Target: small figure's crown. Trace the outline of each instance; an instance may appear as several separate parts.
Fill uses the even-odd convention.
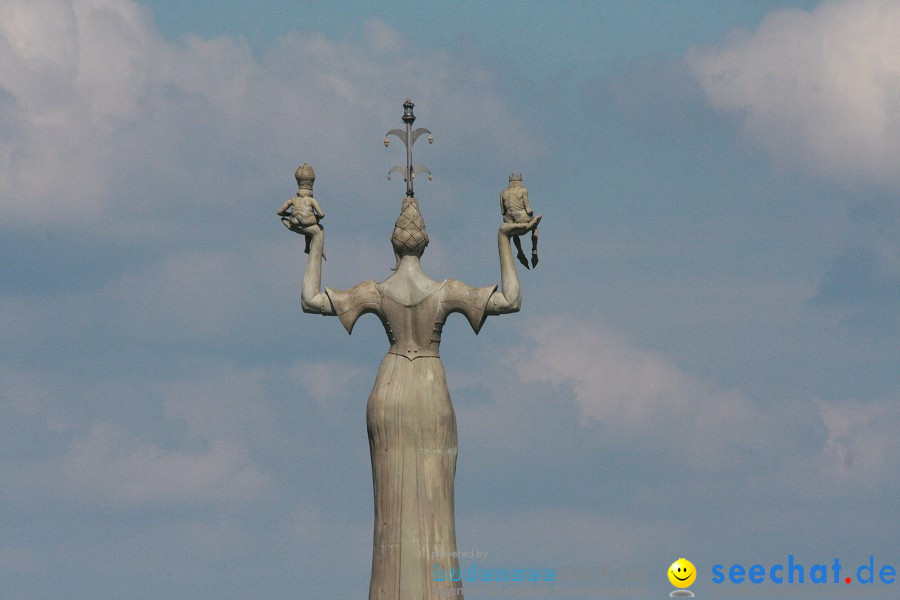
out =
[[[299,187],[311,190],[315,179],[315,173],[312,167],[306,163],[304,163],[295,171],[295,177]]]
[[[519,173],[512,173],[509,177],[509,181],[522,181],[522,175]]]

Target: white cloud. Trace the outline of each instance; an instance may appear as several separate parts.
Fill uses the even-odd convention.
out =
[[[527,383],[546,383],[571,386],[583,425],[601,425],[605,435],[627,439],[653,439],[684,452],[701,468],[723,465],[733,458],[735,449],[759,449],[767,442],[765,417],[738,391],[720,389],[716,385],[684,372],[665,356],[639,347],[596,323],[569,318],[555,318],[533,328],[530,336],[533,342],[518,362],[518,376]]]
[[[504,461],[518,462],[520,456],[544,444],[552,444],[564,456],[570,450],[580,457],[585,448],[596,448],[626,463],[644,456],[650,469],[688,460],[690,477],[758,464],[786,447],[785,433],[777,418],[736,390],[726,388],[680,368],[672,357],[642,347],[598,321],[570,316],[529,321],[522,340],[484,351],[491,359],[465,372],[454,371],[448,375],[455,402],[463,401],[457,410],[461,440]],[[530,460],[543,460],[539,455]]]
[[[694,386],[689,377],[660,356],[613,337],[606,331],[596,326],[570,323],[558,320],[540,326],[533,335],[538,345],[534,350],[535,368],[521,373],[529,379],[572,384],[583,417],[590,420],[603,421],[630,428],[641,428],[658,419],[669,421],[689,408],[692,404],[690,396]]]
[[[0,127],[10,132],[0,138],[0,211],[17,220],[41,221],[55,214],[58,223],[71,224],[84,214],[93,215],[108,201],[109,168],[116,150],[111,145],[111,132],[119,123],[136,119],[147,72],[144,59],[150,54],[146,13],[133,3],[94,1],[67,2],[50,0],[39,2],[13,1],[0,5]]]
[[[245,43],[226,38],[208,40],[190,36],[177,43],[161,38],[145,8],[128,0],[82,0],[34,2],[15,0],[0,5],[0,188],[0,212],[8,222],[41,226],[78,225],[103,219],[112,225],[142,222],[137,234],[148,235],[159,222],[183,221],[184,210],[218,211],[223,203],[281,182],[289,194],[291,175],[299,160],[313,162],[331,190],[349,179],[353,190],[381,180],[396,157],[377,152],[384,125],[398,126],[403,96],[412,96],[420,106],[427,105],[432,127],[436,121],[455,124],[437,133],[450,150],[491,158],[505,149],[516,148],[516,155],[533,158],[541,146],[512,115],[497,76],[482,66],[412,43],[383,22],[369,20],[360,39],[336,42],[319,33],[289,34],[274,43],[260,60]],[[484,140],[473,149],[471,139]],[[273,212],[281,198],[272,198]]]
[[[300,284],[304,262],[303,238],[284,229],[272,213],[273,240],[263,243],[256,241],[251,249],[226,248],[214,250],[173,249],[147,264],[127,263],[132,267],[104,283],[93,283],[94,274],[87,270],[77,290],[53,290],[40,296],[0,294],[0,324],[6,338],[18,347],[20,356],[33,349],[45,356],[77,348],[82,355],[106,349],[111,341],[134,350],[145,344],[215,343],[224,339],[236,340],[284,333],[301,336],[297,320],[309,323],[300,311]],[[340,289],[366,278],[386,278],[394,261],[386,235],[379,241],[350,235],[334,240],[335,250],[324,264],[324,285]],[[336,320],[331,326],[343,332]]]
[[[97,421],[86,434],[76,438],[62,454],[48,458],[3,461],[2,483],[7,489],[6,497],[30,504],[39,501],[66,502],[89,506],[108,506],[117,510],[144,507],[162,507],[208,505],[227,507],[240,505],[256,498],[271,485],[271,477],[252,462],[247,450],[241,443],[221,438],[203,441],[201,449],[173,449],[110,422]]]
[[[329,362],[315,361],[309,361],[296,364],[286,372],[287,376],[307,389],[314,400],[322,407],[326,409],[338,399],[346,398],[348,386],[353,379],[361,375],[362,371],[358,366],[342,361]]]
[[[816,171],[850,181],[900,184],[900,52],[900,4],[891,0],[856,0],[824,3],[808,13],[800,10],[779,10],[769,15],[755,31],[737,30],[716,45],[690,50],[685,58],[715,108],[738,114],[747,132],[779,161],[804,164]]]
[[[67,385],[47,384],[37,375],[14,374],[9,398],[11,426],[26,432],[13,436],[20,454],[3,461],[0,478],[7,498],[31,502],[35,499],[104,505],[119,509],[207,505],[228,509],[257,499],[275,484],[272,475],[259,465],[251,450],[274,438],[273,418],[264,399],[264,384],[270,376],[262,369],[243,369],[219,365],[216,371],[198,366],[191,370],[190,378],[158,381],[140,386],[134,382],[87,384],[71,381]],[[25,436],[34,437],[40,448],[30,448]],[[136,428],[135,419],[143,416]]]
[[[534,328],[532,336],[535,343],[528,366],[521,366],[520,375],[528,380],[572,384],[582,416],[587,420],[608,422],[617,428],[640,429],[656,425],[679,423],[694,419],[708,397],[712,395],[724,406],[735,405],[731,399],[738,395],[714,390],[713,386],[685,373],[663,355],[641,348],[597,323],[557,318]]]
[[[171,505],[216,502],[241,502],[256,496],[268,484],[268,477],[251,462],[244,448],[229,440],[214,440],[207,450],[196,452],[172,451],[106,423],[99,423],[92,428],[88,436],[77,441],[62,461],[49,465],[48,474],[60,482],[67,493],[79,498],[110,503],[116,506]]]

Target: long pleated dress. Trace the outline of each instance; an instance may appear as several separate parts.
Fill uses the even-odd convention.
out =
[[[366,414],[373,475],[375,514],[372,569],[369,600],[431,600],[462,597],[461,581],[451,581],[450,574],[459,570],[458,558],[451,556],[456,550],[454,511],[454,481],[458,447],[455,415],[439,353],[441,331],[447,316],[454,312],[463,313],[477,334],[487,315],[487,304],[496,286],[474,288],[448,278],[432,293],[412,306],[405,305],[387,294],[377,282],[367,281],[345,291],[326,290],[335,312],[349,333],[359,316],[367,312],[375,313],[382,321],[391,346],[381,363],[367,406]]]

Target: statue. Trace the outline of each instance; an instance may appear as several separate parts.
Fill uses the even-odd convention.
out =
[[[529,202],[527,190],[523,185],[521,174],[512,173],[509,177],[508,186],[500,194],[501,213],[504,219],[504,223],[528,223],[534,216]],[[535,268],[539,260],[537,251],[538,233],[537,225],[531,230],[532,250],[531,266]],[[515,236],[513,240],[517,249],[517,259],[528,269],[529,265],[521,246],[520,236]]]
[[[407,145],[407,166],[398,168],[407,182],[407,193],[390,240],[397,260],[394,273],[382,282],[365,281],[347,290],[321,289],[321,271],[325,232],[321,226],[292,229],[310,237],[309,255],[302,282],[301,303],[305,312],[336,316],[349,334],[362,313],[375,313],[384,327],[390,346],[380,366],[365,409],[373,474],[375,518],[369,600],[434,600],[447,597],[462,598],[462,584],[458,576],[436,581],[435,572],[459,573],[454,521],[454,483],[457,454],[456,420],[439,352],[442,328],[449,314],[462,313],[477,335],[488,316],[519,311],[521,296],[509,239],[535,229],[540,218],[501,224],[498,234],[501,289],[494,285],[475,288],[455,279],[433,280],[425,274],[419,261],[429,241],[413,186],[414,175],[428,169],[412,166],[411,149],[415,139],[428,130],[411,131],[413,102],[404,102],[405,130],[390,131]]]
[[[325,216],[313,194],[312,190],[315,179],[315,174],[313,168],[304,162],[295,172],[295,176],[298,186],[298,190],[295,197],[288,199],[276,213],[282,217],[282,223],[289,229],[304,234],[306,239],[304,252],[308,254],[310,248],[311,234],[307,233],[313,226],[322,229],[318,222]]]

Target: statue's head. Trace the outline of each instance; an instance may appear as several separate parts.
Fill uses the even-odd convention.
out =
[[[417,200],[413,197],[408,196],[403,202],[402,210],[397,220],[391,237],[391,241],[398,263],[402,256],[412,255],[420,258],[429,242],[424,220],[420,212]]]
[[[522,175],[518,173],[512,173],[509,177],[509,182],[508,187],[520,187],[523,185],[522,180]]]
[[[312,167],[306,163],[304,163],[299,167],[298,167],[295,173],[295,177],[299,189],[312,191],[315,178],[315,173]]]

